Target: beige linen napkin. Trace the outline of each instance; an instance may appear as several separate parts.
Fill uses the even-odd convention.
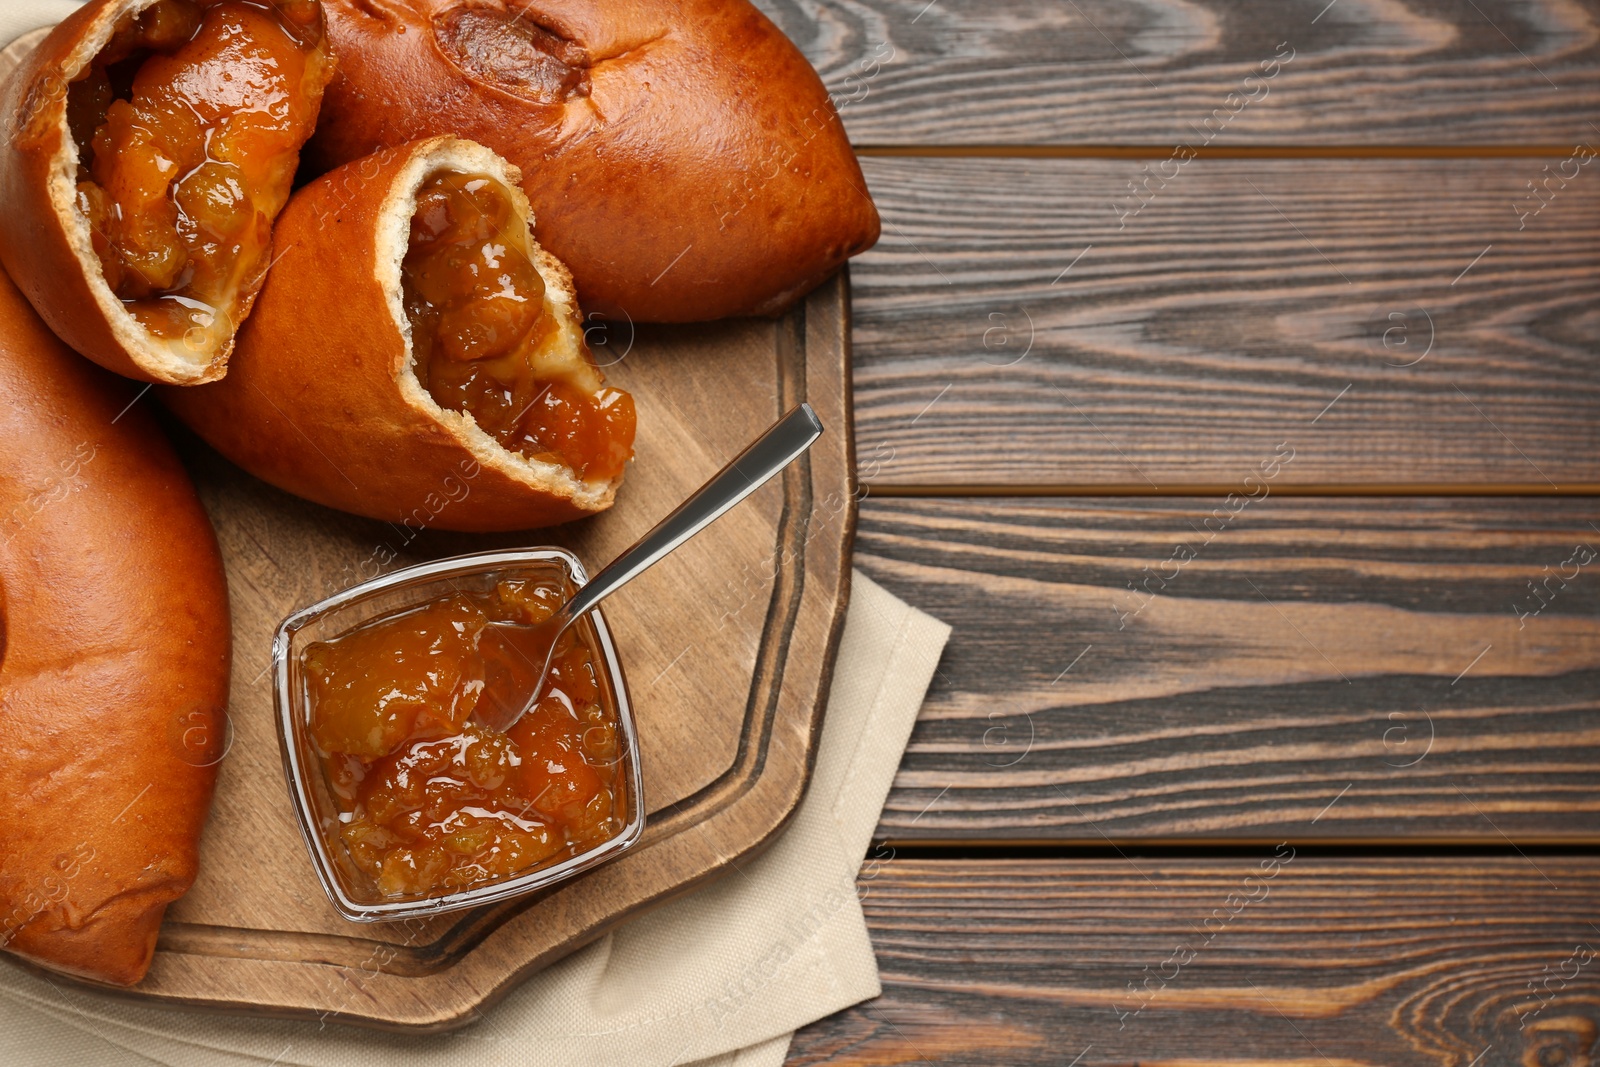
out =
[[[657,909],[538,974],[460,1033],[434,1036],[397,1036],[335,1025],[202,1014],[137,1004],[0,965],[0,1064],[45,1067],[132,1067],[153,1062],[178,1067],[302,1065],[309,1067],[437,1067],[468,1062],[485,1067],[626,1065],[630,1067],[780,1067],[795,1028],[874,996],[881,990],[854,880],[950,627],[910,607],[857,572],[811,786],[791,826],[768,850],[704,889]]]
[[[0,45],[8,43],[27,32],[41,27],[52,26],[63,19],[80,5],[78,0],[0,0]]]

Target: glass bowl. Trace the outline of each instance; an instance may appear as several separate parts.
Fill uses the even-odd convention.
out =
[[[273,646],[274,696],[284,767],[301,831],[322,886],[336,909],[351,921],[366,922],[415,918],[490,904],[568,879],[618,855],[637,841],[643,829],[642,778],[637,737],[623,671],[605,621],[597,608],[573,626],[595,654],[595,669],[602,705],[615,713],[618,733],[619,781],[627,793],[622,832],[591,849],[558,862],[466,888],[413,897],[385,896],[351,858],[338,834],[341,812],[328,786],[310,727],[310,703],[302,660],[307,645],[343,636],[357,626],[458,592],[489,591],[503,578],[536,578],[559,581],[568,594],[589,580],[580,560],[563,549],[552,547],[465,555],[407,568],[346,590],[287,617],[277,630]]]

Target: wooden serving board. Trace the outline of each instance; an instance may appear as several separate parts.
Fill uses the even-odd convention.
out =
[[[773,838],[793,813],[807,784],[847,597],[856,503],[849,403],[848,284],[843,274],[826,283],[785,318],[670,327],[614,325],[590,338],[612,382],[633,392],[640,412],[637,457],[612,511],[582,523],[532,533],[487,536],[411,530],[337,513],[279,492],[236,469],[178,427],[173,431],[218,530],[229,578],[235,646],[230,738],[194,889],[168,912],[151,972],[131,995],[169,1003],[271,1015],[327,1018],[393,1029],[442,1030],[460,1025],[527,976],[648,908],[719,875]],[[272,630],[287,613],[383,570],[470,551],[529,544],[566,545],[594,572],[636,539],[788,408],[806,398],[828,429],[806,458],[609,601],[604,609],[626,672],[640,732],[648,823],[641,843],[621,858],[562,886],[500,905],[408,924],[357,925],[341,918],[323,896],[295,824],[276,737],[268,668]]]

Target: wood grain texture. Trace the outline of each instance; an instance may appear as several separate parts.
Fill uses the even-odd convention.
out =
[[[1208,119],[1215,144],[1336,144],[1340,145],[1569,143],[1592,138],[1593,102],[1600,87],[1600,15],[1585,0],[1183,0],[1074,0],[1045,4],[1016,0],[758,0],[822,71],[855,144],[1171,144],[1205,138]],[[1293,56],[1262,81],[1263,62],[1279,54]],[[1255,97],[1242,110],[1227,100],[1234,92]],[[1224,107],[1238,109],[1224,121],[1212,115]]]
[[[882,839],[944,842],[1314,840],[1600,841],[1600,505],[1593,500],[1306,500],[1273,496],[1267,479],[1255,500],[870,500],[863,507],[856,559],[864,573],[955,627],[877,830]]]
[[[174,1004],[417,1030],[463,1026],[517,982],[649,906],[715,877],[774,838],[804,795],[848,594],[848,555],[855,519],[849,408],[848,281],[839,275],[780,320],[749,320],[608,336],[602,353],[628,352],[607,374],[638,398],[640,431],[636,461],[614,508],[593,520],[529,534],[469,535],[412,530],[332,512],[258,483],[188,436],[181,447],[218,533],[229,577],[235,646],[229,744],[195,887],[169,910],[150,974],[131,996]],[[621,857],[567,882],[500,905],[425,920],[362,925],[343,920],[322,895],[296,828],[281,766],[268,672],[272,632],[287,613],[395,566],[532,542],[564,545],[595,570],[640,536],[792,405],[808,398],[829,431],[808,453],[739,508],[606,603],[604,611],[626,673],[639,734],[649,820],[640,843]]]
[[[1258,860],[934,861],[886,858],[864,870],[860,890],[883,975],[884,996],[800,1030],[790,1049],[788,1064],[1042,1064],[1102,1067],[1109,1064],[1346,1067],[1588,1067],[1600,1052],[1600,933],[1593,921],[1600,862],[1592,858],[1319,860],[1286,852],[1274,868],[1270,846]]]
[[[865,168],[885,218],[884,239],[856,265],[856,407],[862,480],[874,485],[1143,485],[1171,492],[1191,484],[1235,484],[1285,440],[1299,451],[1284,484],[1589,484],[1600,482],[1600,181],[1593,160],[1518,231],[1525,187],[1547,165],[1535,160],[1191,161],[1124,224],[1113,211],[1141,164],[1076,160],[868,159]]]

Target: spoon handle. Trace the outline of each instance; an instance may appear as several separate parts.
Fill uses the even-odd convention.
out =
[[[605,598],[716,520],[804,453],[823,434],[823,426],[810,405],[803,402],[787,414],[663,520],[594,577],[570,599],[563,612],[568,622],[580,617]]]

